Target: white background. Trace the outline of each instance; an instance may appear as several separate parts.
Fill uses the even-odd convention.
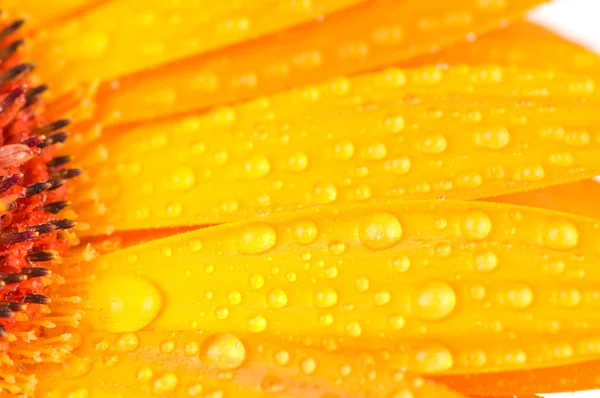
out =
[[[578,43],[600,54],[600,0],[554,0],[554,1],[535,10],[529,16],[530,20],[545,26],[558,33],[570,40]],[[594,390],[570,393],[541,394],[547,398],[600,398],[600,389]]]

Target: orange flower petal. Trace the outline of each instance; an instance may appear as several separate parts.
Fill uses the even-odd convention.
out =
[[[61,371],[40,375],[38,397],[65,397],[70,393],[87,394],[94,397],[146,397],[150,392],[160,396],[247,397],[262,397],[266,393],[297,397],[346,396],[351,397],[376,396],[391,396],[395,393],[402,393],[406,396],[445,398],[460,398],[460,395],[421,379],[409,376],[400,371],[388,369],[369,354],[353,357],[282,343],[274,343],[253,337],[239,337],[229,334],[213,335],[185,332],[143,332],[117,334],[86,332],[81,346]]]
[[[50,3],[37,0],[2,0],[2,9],[10,19],[22,18],[26,20],[26,24],[25,28],[29,28],[43,26],[63,18],[75,15],[85,10],[90,9],[107,0],[64,0],[54,1]]]
[[[176,2],[137,0],[107,2],[74,19],[40,32],[32,42],[29,58],[36,61],[40,75],[45,80],[54,82],[55,91],[72,89],[77,82],[88,82],[96,80],[107,80],[231,44],[256,37],[310,20],[357,3],[362,0],[341,0],[283,1],[257,0],[240,2],[181,0]]]
[[[506,195],[484,200],[504,203],[537,207],[565,212],[592,218],[600,219],[600,207],[598,204],[598,198],[600,198],[600,183],[594,180],[586,180],[578,182],[524,192]]]
[[[569,365],[519,371],[483,374],[440,376],[435,376],[434,379],[451,387],[469,394],[479,394],[496,396],[496,394],[527,394],[535,391],[554,392],[568,392],[595,389],[600,387],[598,376],[600,369],[600,359],[592,361]]]
[[[108,117],[111,123],[120,123],[166,115],[237,101],[344,74],[354,73],[397,62],[428,52],[435,46],[446,45],[463,39],[467,33],[482,31],[519,14],[525,10],[543,2],[542,0],[454,0],[450,1],[428,0],[378,0],[364,2],[329,16],[323,21],[314,21],[281,33],[168,65],[121,79],[118,85],[105,84],[101,89],[98,99],[101,117]]]
[[[472,65],[493,64],[521,67],[532,67],[598,75],[600,71],[600,58],[597,54],[569,41],[541,26],[525,21],[516,21],[508,26],[481,36],[472,42],[462,42],[445,48],[438,52],[415,58],[403,63],[402,67],[413,67],[427,64],[436,63],[453,65],[468,64]]]
[[[317,346],[344,349],[349,355],[367,349],[384,357],[391,366],[427,373],[458,373],[530,368],[584,360],[598,355],[599,339],[592,337],[600,328],[598,279],[600,224],[591,220],[541,210],[482,202],[407,202],[320,208],[198,230],[101,256],[86,273],[96,278],[89,291],[91,308],[87,316],[95,328],[117,331],[145,329],[201,331],[205,333],[220,333],[278,335],[305,343],[307,338]],[[125,311],[111,310],[111,302],[124,302]],[[131,297],[153,305],[138,306]]]
[[[84,140],[77,156],[94,178],[93,182],[81,179],[77,208],[82,218],[94,226],[87,233],[102,235],[105,231],[210,224],[322,203],[346,203],[394,197],[410,199],[456,198],[470,199],[534,188],[591,177],[600,173],[597,127],[599,123],[593,80],[550,72],[535,72],[494,67],[461,67],[445,70],[427,68],[404,71],[393,69],[383,72],[311,86],[237,106],[218,109],[209,114],[114,131],[103,138],[103,144],[94,147]]]

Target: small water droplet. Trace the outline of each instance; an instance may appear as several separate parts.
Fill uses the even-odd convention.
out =
[[[270,306],[274,308],[282,308],[286,306],[288,299],[286,294],[283,290],[279,289],[275,289],[273,290],[267,294],[267,304]]]
[[[126,333],[121,335],[115,340],[114,347],[115,351],[120,352],[129,352],[133,351],[137,348],[139,343],[136,335],[132,333]]]
[[[267,319],[260,315],[256,315],[251,317],[248,319],[248,330],[253,333],[257,333],[262,332],[266,329],[267,325]]]
[[[481,211],[477,210],[469,210],[465,215],[462,222],[461,226],[461,230],[465,236],[469,239],[480,240],[484,239],[490,234],[492,227],[492,223],[488,215]]]
[[[271,166],[269,161],[265,155],[255,154],[246,160],[243,166],[243,173],[246,178],[257,179],[265,176],[271,171]]]
[[[293,223],[290,227],[291,235],[294,242],[300,245],[308,245],[314,242],[317,236],[318,230],[316,225],[313,221],[305,220],[303,221],[297,221]]]
[[[251,288],[256,290],[262,288],[264,285],[264,277],[260,274],[252,274],[249,279],[249,284]]]

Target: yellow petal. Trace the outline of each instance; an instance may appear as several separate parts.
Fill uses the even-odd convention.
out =
[[[72,396],[115,397],[145,397],[152,393],[160,396],[247,397],[263,397],[265,393],[297,397],[350,396],[391,396],[395,393],[402,393],[406,396],[445,398],[461,398],[459,394],[387,367],[384,361],[369,354],[352,357],[289,344],[275,343],[252,337],[239,337],[231,334],[207,335],[194,332],[143,332],[116,334],[96,332],[84,332],[82,345],[60,371],[39,375],[38,396],[47,398]]]
[[[77,153],[78,158],[93,177],[77,189],[77,211],[93,228],[86,233],[97,234],[107,231],[218,223],[255,215],[319,204],[356,202],[395,197],[411,199],[457,198],[464,199],[479,198],[592,177],[600,172],[595,81],[553,72],[535,72],[495,67],[459,67],[446,70],[430,68],[403,71],[397,69],[311,86],[233,107],[220,108],[208,114],[105,133],[102,144],[94,147],[84,140]]]
[[[454,65],[467,64],[473,65],[490,64],[496,64],[520,67],[531,67],[597,75],[600,69],[600,58],[597,54],[569,41],[544,27],[525,21],[516,21],[508,26],[481,36],[472,42],[461,42],[437,52],[417,57],[401,64],[404,68],[434,63]]]
[[[123,123],[232,102],[338,76],[392,64],[428,52],[434,47],[447,45],[463,39],[467,34],[488,29],[517,15],[521,12],[542,2],[538,0],[517,1],[513,0],[454,0],[450,1],[428,0],[379,0],[363,2],[327,17],[324,21],[318,20],[298,26],[285,32],[185,60],[121,79],[117,85],[107,83],[102,87],[98,98],[100,115],[113,123]]]
[[[578,361],[597,356],[600,345],[594,336],[600,327],[598,279],[600,225],[592,220],[536,209],[480,202],[406,202],[384,204],[326,207],[212,227],[156,241],[102,256],[85,271],[97,278],[90,291],[92,311],[88,312],[94,327],[104,329],[137,330],[141,325],[127,323],[151,311],[157,316],[142,326],[147,330],[197,330],[206,333],[221,333],[274,335],[302,341],[307,337],[323,348],[332,346],[349,353],[366,349],[376,351],[385,347],[390,364],[424,373],[457,373],[526,368]],[[105,310],[110,303],[121,302],[133,308],[128,292],[112,285],[123,278],[130,278],[135,284],[149,286],[139,290],[138,296],[151,297],[158,292],[163,299],[160,309],[140,306],[128,312]]]
[[[274,2],[267,0],[242,1],[238,2],[185,0],[170,2],[159,0],[123,0],[107,2],[73,19],[42,31],[35,37],[28,55],[35,60],[42,78],[53,83],[56,91],[63,92],[74,87],[77,81],[109,80],[125,74],[146,69],[191,55],[201,53],[227,45],[256,37],[300,23],[356,3],[361,0],[327,0]]]
[[[37,0],[2,0],[2,10],[6,13],[9,18],[22,18],[26,20],[25,28],[45,26],[53,22],[60,23],[60,20],[67,17],[73,16],[92,8],[104,0],[66,0],[54,1],[50,3]]]

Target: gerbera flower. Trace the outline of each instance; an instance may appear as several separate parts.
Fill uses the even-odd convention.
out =
[[[600,339],[598,272],[600,225],[592,177],[600,174],[597,56],[519,18],[543,0],[313,0],[212,2],[208,1],[71,0],[54,3],[22,0],[2,3],[7,12],[0,33],[0,84],[2,255],[0,279],[0,388],[3,394],[40,397],[277,396],[443,398],[596,388]]]

